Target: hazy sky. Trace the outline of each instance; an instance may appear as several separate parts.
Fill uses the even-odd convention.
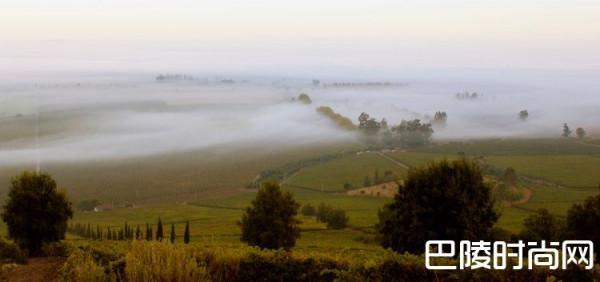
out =
[[[158,1],[140,0],[0,0],[0,40],[7,41],[88,40],[113,41],[149,40],[219,42],[214,49],[240,47],[234,51],[244,57],[249,48],[269,50],[265,53],[290,51],[282,56],[304,52],[293,47],[301,44],[322,57],[337,55],[341,48],[355,57],[375,53],[386,53],[385,61],[390,61],[389,55],[402,56],[396,63],[461,66],[505,67],[600,68],[600,0],[531,1],[515,0],[493,1],[442,0],[388,1],[377,0],[363,1],[322,0],[288,1],[275,0],[247,1],[220,0],[216,1],[181,0]]]
[[[457,0],[453,1],[420,0],[416,1],[344,1],[340,0],[320,1],[315,0],[297,1],[266,0],[258,1],[233,1],[229,0],[211,1],[185,0],[159,1],[135,0],[98,0],[94,1],[70,0],[21,0],[17,1],[3,0],[0,15],[0,37],[4,39],[155,39],[203,39],[207,37],[294,37],[298,36],[317,37],[349,37],[362,38],[371,37],[473,39],[496,39],[533,41],[544,40],[578,40],[582,43],[600,40],[600,2],[595,0],[545,1],[519,1],[515,0],[493,1],[480,0],[476,1]]]

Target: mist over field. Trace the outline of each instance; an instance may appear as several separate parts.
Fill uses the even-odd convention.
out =
[[[435,128],[434,139],[506,137],[558,137],[565,122],[573,129],[584,126],[592,136],[598,130],[600,122],[600,82],[597,71],[494,68],[421,67],[413,62],[403,62],[385,52],[379,55],[368,52],[361,61],[359,48],[337,54],[331,50],[327,59],[310,50],[291,57],[293,49],[277,50],[268,58],[267,51],[257,48],[241,53],[212,46],[197,49],[169,44],[154,49],[138,43],[133,45],[81,43],[74,44],[50,43],[44,48],[31,44],[5,44],[0,59],[0,72],[6,79],[0,80],[0,165],[32,163],[37,159],[47,162],[125,158],[209,148],[270,148],[279,146],[343,140],[348,141],[356,140],[357,135],[339,128],[315,110],[318,106],[327,106],[355,121],[362,111],[378,119],[385,117],[392,126],[404,119],[430,119],[437,110],[448,113],[448,125],[443,128]],[[391,82],[394,86],[380,87],[324,87],[323,84],[335,82]],[[158,82],[154,79],[160,74],[184,74],[192,76],[195,80]],[[290,100],[306,92],[314,102],[308,106]],[[478,93],[478,99],[457,99],[454,94],[465,91]],[[529,110],[529,120],[519,121],[517,115],[520,110]],[[319,79],[322,85],[312,85],[312,79]],[[223,83],[231,79],[236,83]]]

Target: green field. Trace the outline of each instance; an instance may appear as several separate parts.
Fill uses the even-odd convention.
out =
[[[354,154],[349,156],[306,168],[301,170],[289,178],[287,183],[291,185],[313,188],[324,191],[344,191],[344,183],[351,183],[353,187],[362,187],[367,176],[373,181],[375,172],[378,172],[379,176],[383,176],[386,171],[390,171],[400,178],[404,177],[407,171],[404,167],[400,166],[376,153],[363,153],[361,154]]]
[[[311,217],[300,216],[302,235],[296,246],[300,250],[336,253],[343,249],[355,252],[382,251],[374,240],[374,226],[378,220],[377,211],[391,199],[365,196],[349,196],[344,193],[344,183],[351,182],[355,188],[362,186],[365,176],[373,178],[376,170],[381,177],[388,169],[401,178],[406,177],[407,167],[417,167],[442,158],[452,160],[462,156],[483,156],[486,163],[498,169],[513,167],[522,178],[519,185],[533,191],[531,198],[525,203],[509,207],[497,207],[502,214],[496,226],[517,233],[524,219],[537,209],[546,208],[552,213],[563,217],[571,205],[599,192],[596,186],[600,181],[600,149],[586,144],[561,140],[481,140],[462,143],[456,142],[430,146],[411,151],[397,151],[350,153],[358,148],[355,144],[326,144],[286,150],[244,152],[240,150],[223,154],[212,152],[192,152],[107,163],[95,163],[82,165],[68,164],[49,166],[48,170],[66,190],[75,203],[81,199],[97,198],[105,203],[126,201],[133,204],[133,208],[119,208],[100,212],[76,213],[72,222],[118,228],[126,221],[131,225],[144,228],[146,223],[155,224],[159,216],[166,225],[175,224],[177,234],[182,235],[185,221],[190,221],[192,241],[232,246],[241,246],[238,222],[244,209],[254,198],[256,190],[244,188],[263,171],[284,167],[288,164],[338,152],[339,157],[301,167],[284,180],[283,187],[293,193],[296,200],[303,205],[309,203],[315,206],[324,203],[345,210],[350,219],[348,228],[341,230],[331,230]],[[0,174],[6,189],[8,177],[18,171],[3,169]]]
[[[501,168],[512,167],[520,174],[526,176],[544,179],[561,185],[573,187],[596,188],[600,183],[600,155],[514,155],[510,156],[493,156],[486,158],[487,163]]]

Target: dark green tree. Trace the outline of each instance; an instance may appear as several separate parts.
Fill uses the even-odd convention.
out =
[[[566,224],[567,239],[578,240],[591,240],[595,244],[594,248],[597,255],[600,255],[600,244],[596,244],[600,241],[600,195],[588,197],[582,204],[575,204],[568,210]]]
[[[527,110],[521,110],[519,113],[519,119],[523,121],[527,120],[529,115]]]
[[[158,241],[162,241],[164,237],[163,234],[163,228],[161,219],[159,216],[157,227],[155,239]]]
[[[341,209],[332,209],[328,214],[325,221],[328,229],[342,229],[346,227],[349,219],[346,215],[345,211]]]
[[[170,236],[169,238],[171,243],[174,243],[175,241],[175,228],[173,222],[171,225]]]
[[[184,236],[183,240],[185,244],[189,244],[190,240],[190,236],[189,221],[186,221],[185,229],[184,232]]]
[[[152,241],[153,237],[153,232],[151,226],[148,224],[146,224],[146,240],[148,241]]]
[[[567,138],[571,135],[572,131],[567,124],[568,123],[564,123],[563,128],[563,132],[561,136],[565,138]]]
[[[282,192],[278,184],[272,183],[266,183],[258,192],[255,198],[242,216],[240,223],[242,234],[240,239],[250,245],[268,249],[275,249],[282,248],[288,250],[294,246],[297,238],[300,236],[299,222],[296,217],[299,205],[293,198],[292,194],[288,191]]]
[[[67,228],[67,223],[73,214],[72,207],[65,194],[57,191],[56,183],[52,177],[45,173],[24,172],[12,179],[7,201],[3,207],[2,219],[6,224],[8,228],[8,236],[14,240],[21,248],[28,251],[30,255],[38,255],[44,243],[53,242],[63,239]]]
[[[142,238],[141,231],[139,225],[137,225],[136,228],[135,234],[135,238],[136,240],[140,240]]]
[[[317,209],[316,216],[317,220],[321,222],[326,222],[329,215],[332,211],[334,209],[330,206],[323,203],[320,203]]]
[[[424,252],[425,242],[429,240],[484,240],[489,238],[492,227],[499,217],[494,209],[490,189],[484,181],[480,168],[473,162],[462,159],[451,162],[445,160],[435,163],[431,163],[426,167],[410,170],[407,178],[400,188],[392,203],[386,205],[379,213],[379,221],[377,229],[381,236],[381,243],[383,247],[399,252],[407,252],[419,254]]]
[[[542,208],[537,210],[536,212],[528,217],[524,220],[523,227],[519,235],[519,239],[526,241],[537,242],[542,240],[551,241],[555,241],[562,240],[564,235],[564,228],[565,224],[564,221],[554,216],[546,209]]]

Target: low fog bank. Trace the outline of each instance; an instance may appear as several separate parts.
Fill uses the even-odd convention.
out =
[[[260,44],[243,48],[200,44],[159,44],[160,48],[144,41],[137,44],[84,42],[6,43],[0,49],[0,127],[0,166],[36,162],[51,162],[124,158],[217,147],[266,148],[334,141],[357,141],[356,134],[337,128],[332,121],[316,112],[317,106],[327,106],[356,122],[360,113],[365,112],[378,119],[385,118],[391,126],[405,119],[430,119],[438,111],[447,112],[446,127],[435,127],[433,138],[438,140],[501,137],[559,137],[565,122],[573,129],[581,127],[597,137],[600,130],[600,72],[596,70],[567,70],[452,67],[448,64],[435,67],[432,61],[423,66],[407,59],[412,52],[403,53],[394,48],[364,43],[342,48],[332,43],[312,47],[305,44],[266,49]],[[388,86],[324,87],[328,84],[347,83],[390,82]],[[186,74],[194,79],[155,80],[161,74]],[[307,93],[313,101],[309,106],[292,101],[301,93]],[[477,99],[456,99],[456,92],[478,93]],[[530,117],[525,121],[520,121],[517,114],[526,109]]]

